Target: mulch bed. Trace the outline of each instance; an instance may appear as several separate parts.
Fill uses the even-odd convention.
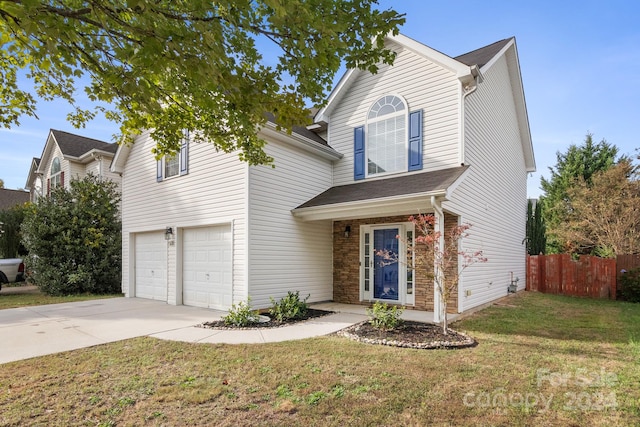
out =
[[[252,324],[245,327],[225,325],[224,321],[220,320],[207,322],[197,325],[199,327],[213,329],[238,330],[273,328],[281,327],[290,325],[311,319],[326,316],[335,312],[315,309],[308,309],[305,316],[294,319],[290,319],[280,322],[274,319],[267,313],[261,315],[270,319],[269,321]]]
[[[385,331],[374,328],[368,321],[364,321],[337,332],[337,334],[363,343],[421,349],[456,349],[470,347],[477,345],[476,341],[472,338],[463,333],[449,329],[447,335],[443,334],[442,327],[438,325],[412,321],[406,321],[401,325],[394,329]]]

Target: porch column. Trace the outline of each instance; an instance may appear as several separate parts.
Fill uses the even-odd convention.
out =
[[[431,203],[434,210],[435,220],[434,231],[438,232],[440,237],[439,238],[438,247],[441,252],[444,248],[445,241],[444,234],[444,215],[440,201],[435,196],[431,196]],[[443,272],[436,266],[434,257],[434,282],[433,286],[434,290],[434,305],[433,309],[434,315],[434,322],[439,323],[443,321],[444,315],[437,283],[435,277],[442,276],[444,272]]]

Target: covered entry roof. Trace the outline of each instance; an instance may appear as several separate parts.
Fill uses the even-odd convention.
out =
[[[293,215],[304,220],[337,219],[359,218],[370,215],[407,214],[423,211],[430,206],[430,196],[444,197],[460,179],[469,166],[452,168],[420,173],[414,173],[393,178],[365,181],[352,184],[331,187],[329,189],[292,210]]]

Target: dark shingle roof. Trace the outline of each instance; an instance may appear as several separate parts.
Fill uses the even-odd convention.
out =
[[[292,133],[299,135],[318,143],[325,146],[328,146],[328,142],[315,133],[309,130],[303,126],[293,126]],[[270,113],[265,113],[265,116],[269,122],[276,124],[275,118],[274,114]]]
[[[109,143],[95,139],[81,136],[58,130],[50,129],[55,138],[63,154],[67,156],[75,157],[79,157],[92,150],[96,149],[112,153],[116,152],[118,146],[114,143]]]
[[[10,208],[14,206],[28,202],[30,198],[30,193],[25,191],[19,190],[4,189],[0,189],[0,211]]]
[[[444,191],[456,181],[469,166],[462,166],[453,168],[421,173],[414,173],[400,177],[366,181],[359,183],[333,187],[301,205],[297,208],[305,208],[374,199],[440,191]]]
[[[503,39],[489,45],[464,54],[453,58],[469,66],[476,65],[481,68],[487,63],[508,43],[514,38]]]

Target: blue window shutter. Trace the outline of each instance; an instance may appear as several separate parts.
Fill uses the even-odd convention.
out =
[[[365,178],[365,150],[364,131],[364,127],[362,126],[354,129],[354,180],[360,180]]]
[[[188,162],[189,136],[189,132],[187,129],[184,133],[184,137],[182,141],[179,160],[180,164],[180,168],[179,173],[180,175],[184,175],[188,173]]]
[[[158,159],[160,160],[157,160],[157,182],[159,182],[163,180],[162,161],[162,159]]]
[[[423,140],[422,109],[409,113],[409,165],[408,170],[411,171],[420,170],[423,168],[422,153]]]

